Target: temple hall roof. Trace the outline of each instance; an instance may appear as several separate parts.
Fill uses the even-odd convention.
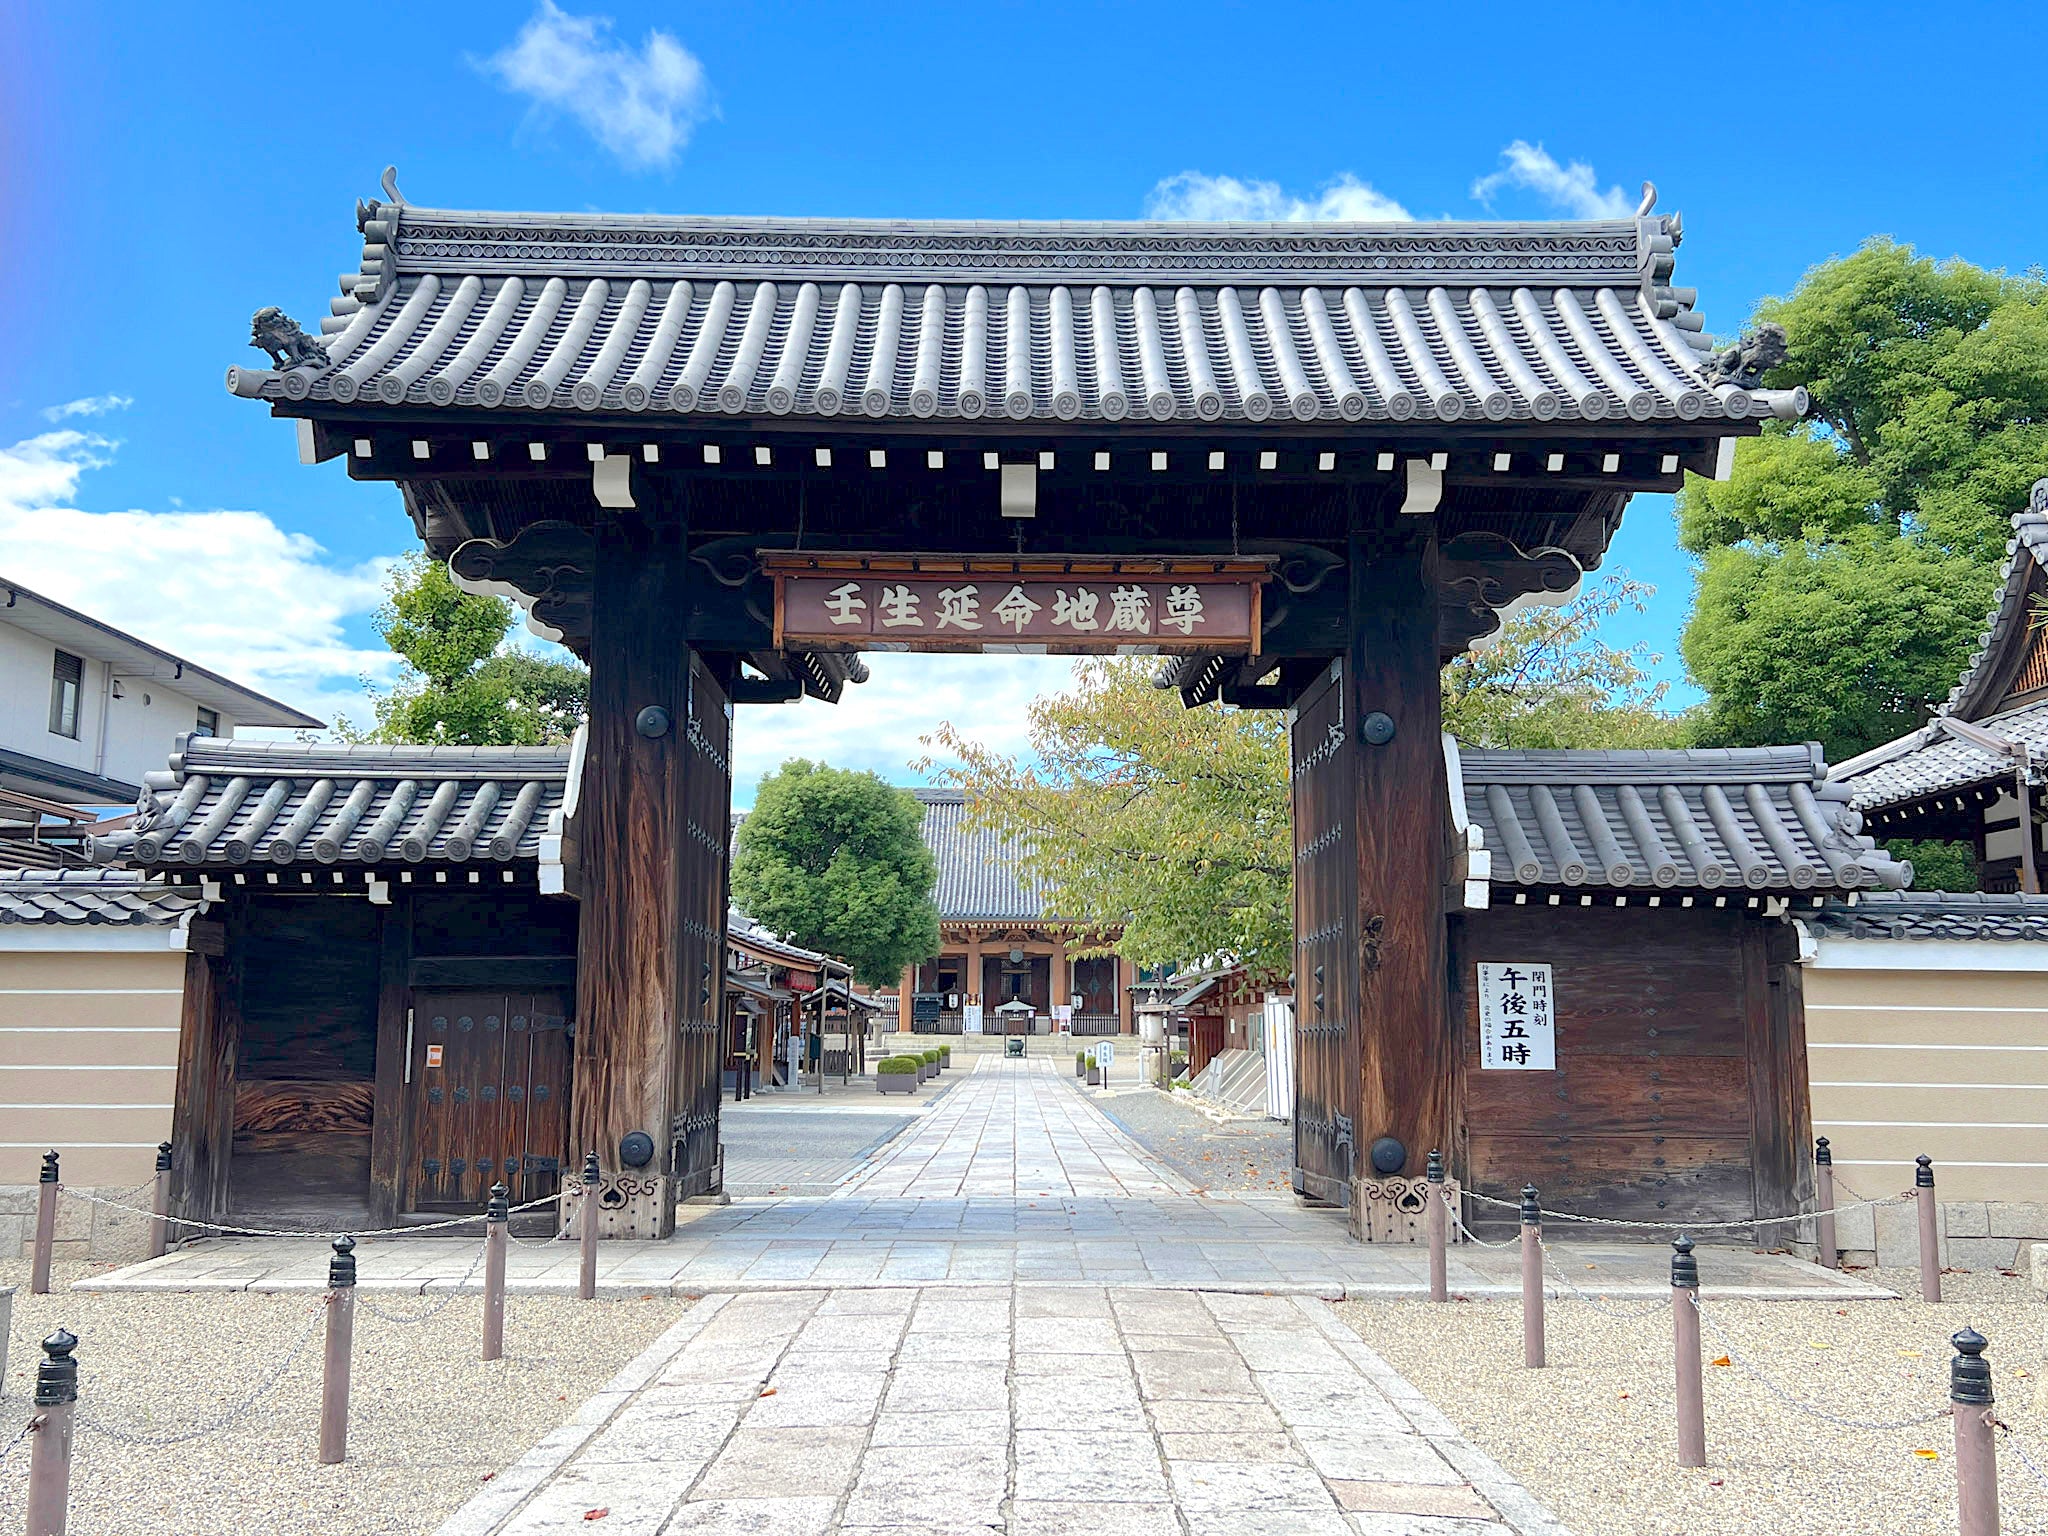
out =
[[[965,794],[953,790],[917,789],[912,791],[924,806],[923,833],[939,867],[934,897],[942,921],[1006,920],[1033,921],[1046,917],[1043,894],[1020,870],[1020,845],[998,833],[970,827]]]
[[[324,355],[274,355],[278,367],[229,369],[232,393],[274,401],[698,418],[1276,424],[1392,422],[1724,422],[1804,411],[1801,393],[1763,391],[1715,374],[1694,291],[1670,285],[1681,221],[1661,214],[1591,222],[1366,224],[966,222],[505,213],[419,208],[395,199],[358,205],[363,254],[322,323]]]
[[[1929,723],[1835,766],[1831,777],[1848,788],[1858,810],[1885,810],[1997,779],[2011,781],[2012,759],[1961,739],[1938,723],[1944,717],[1977,725],[2009,741],[2024,744],[2037,764],[2048,758],[2048,634],[2035,619],[2034,602],[2048,590],[2042,575],[2048,567],[2048,478],[2033,485],[2027,509],[2014,515],[1998,596],[1958,681]]]

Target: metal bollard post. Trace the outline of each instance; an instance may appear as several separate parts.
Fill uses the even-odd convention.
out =
[[[1546,1365],[1543,1268],[1541,1241],[1541,1212],[1537,1188],[1532,1184],[1524,1184],[1520,1207],[1524,1354],[1526,1368],[1542,1368]]]
[[[579,1297],[584,1300],[594,1299],[596,1293],[598,1190],[601,1179],[598,1155],[594,1151],[586,1154],[582,1177],[583,1189],[581,1204]]]
[[[1832,1156],[1829,1139],[1822,1136],[1817,1138],[1814,1157],[1816,1184],[1818,1264],[1829,1269],[1839,1268],[1832,1170]]]
[[[1445,1186],[1445,1170],[1442,1155],[1439,1151],[1430,1151],[1427,1161],[1426,1185],[1428,1194],[1427,1227],[1430,1301],[1447,1302],[1446,1226]]]
[[[1955,1432],[1958,1491],[1959,1536],[1999,1536],[1999,1516],[1994,1429],[1994,1400],[1989,1362],[1983,1358],[1988,1341],[1968,1325],[1950,1338],[1956,1353],[1951,1362],[1951,1398]]]
[[[173,1150],[172,1142],[166,1141],[159,1144],[157,1158],[149,1246],[149,1256],[154,1259],[163,1257],[167,1249],[169,1224],[168,1220]]]
[[[486,1231],[483,1346],[482,1359],[489,1361],[503,1358],[507,1237],[509,1214],[507,1203],[508,1188],[503,1182],[493,1185],[486,1215]]]
[[[63,1536],[67,1526],[70,1471],[77,1392],[76,1337],[61,1326],[41,1344],[45,1355],[37,1370],[27,1506],[26,1536]]]
[[[1941,1301],[1941,1270],[1934,1177],[1930,1157],[1924,1154],[1916,1158],[1915,1183],[1918,1210],[1920,1271],[1923,1301],[1934,1304]]]
[[[59,1191],[59,1157],[55,1149],[44,1153],[39,1178],[37,1215],[32,1259],[31,1294],[48,1295],[49,1290]]]
[[[1677,1397],[1676,1408],[1679,1466],[1700,1468],[1706,1465],[1704,1432],[1701,1327],[1696,1301],[1700,1282],[1697,1262],[1693,1257],[1694,1242],[1684,1233],[1674,1240],[1671,1273]]]
[[[345,1235],[333,1240],[334,1256],[330,1263],[328,1306],[318,1460],[320,1464],[337,1464],[345,1460],[349,1407],[350,1370],[352,1351],[354,1291],[357,1281],[354,1239]]]

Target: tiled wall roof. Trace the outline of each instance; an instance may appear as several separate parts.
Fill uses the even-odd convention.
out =
[[[171,926],[198,905],[198,891],[165,886],[136,871],[99,869],[33,870],[0,870],[0,925],[33,924],[106,925],[129,927]]]

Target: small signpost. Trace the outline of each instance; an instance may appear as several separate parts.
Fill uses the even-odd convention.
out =
[[[1551,966],[1538,963],[1481,963],[1477,966],[1479,995],[1481,1063],[1482,1070],[1555,1071],[1555,1016]]]

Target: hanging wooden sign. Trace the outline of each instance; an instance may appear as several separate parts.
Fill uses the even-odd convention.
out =
[[[763,558],[775,582],[775,643],[835,649],[974,652],[983,651],[1132,654],[1185,650],[1257,655],[1266,562],[1235,560],[1184,561],[976,560],[939,557],[811,557],[776,555]]]

